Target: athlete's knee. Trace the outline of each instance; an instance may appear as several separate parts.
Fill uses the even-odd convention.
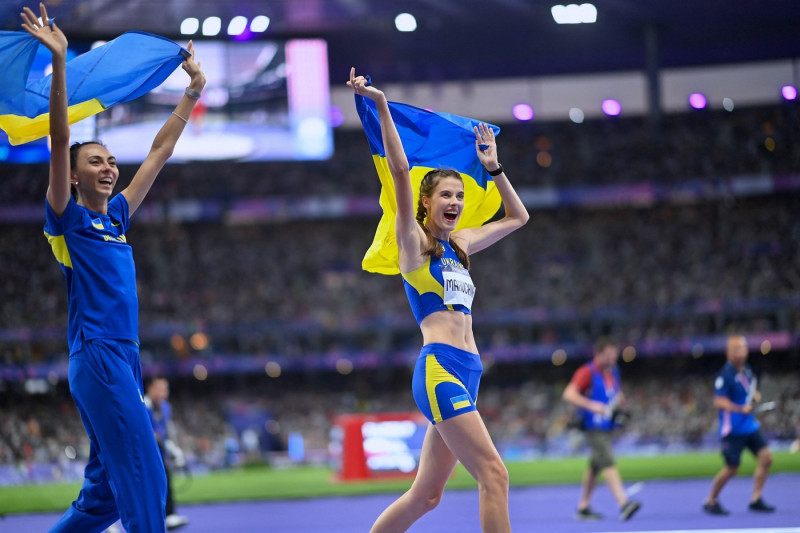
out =
[[[416,506],[418,506],[425,514],[438,506],[442,497],[442,491],[411,491],[410,495]]]
[[[739,465],[726,465],[724,469],[723,470],[724,475],[727,477],[732,477],[736,475],[738,471],[739,467]]]
[[[494,493],[507,493],[509,485],[509,476],[507,468],[501,459],[498,457],[485,466],[478,479],[479,486],[484,490]]]
[[[758,461],[761,466],[766,468],[770,467],[773,461],[773,457],[770,451],[766,448],[758,453]]]

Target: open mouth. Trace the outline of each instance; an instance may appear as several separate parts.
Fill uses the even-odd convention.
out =
[[[458,215],[458,213],[456,212],[448,211],[444,213],[444,215],[445,219],[452,222],[456,220]]]
[[[110,178],[102,178],[99,180],[101,184],[110,186],[113,184],[113,180]]]

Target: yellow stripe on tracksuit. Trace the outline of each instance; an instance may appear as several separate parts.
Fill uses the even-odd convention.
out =
[[[43,232],[52,248],[54,255],[58,262],[68,268],[72,268],[71,258],[63,235],[59,236],[54,236],[50,235],[46,232]]]
[[[443,420],[437,399],[435,390],[437,385],[447,382],[454,383],[463,386],[461,382],[441,366],[433,353],[426,356],[425,379],[427,393],[432,415],[436,424]],[[456,410],[470,404],[468,400],[464,406],[462,401],[457,405],[453,405]]]

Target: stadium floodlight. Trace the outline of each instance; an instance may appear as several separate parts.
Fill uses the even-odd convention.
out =
[[[205,19],[202,24],[202,34],[205,36],[214,36],[218,35],[221,29],[221,18],[214,16]]]
[[[270,24],[270,18],[263,15],[258,16],[254,17],[250,24],[250,31],[257,33],[261,33],[267,30]]]
[[[513,106],[512,113],[515,118],[520,121],[529,121],[533,119],[534,115],[534,111],[533,107],[528,104],[524,103],[520,103]]]
[[[185,19],[181,23],[180,28],[181,34],[186,35],[192,35],[196,34],[200,26],[198,18],[190,17]]]
[[[569,117],[571,121],[577,124],[580,124],[584,122],[585,116],[584,112],[579,108],[571,108],[569,111]]]
[[[241,16],[234,16],[229,23],[227,30],[228,35],[235,36],[241,35],[245,31],[247,27],[248,21],[247,17]]]
[[[621,105],[619,101],[614,99],[605,99],[602,103],[601,107],[604,113],[609,116],[617,116],[621,114]]]
[[[723,107],[726,111],[731,112],[734,110],[734,102],[731,98],[725,97],[722,102]]]
[[[397,30],[401,32],[414,32],[417,28],[417,22],[415,18],[412,14],[408,13],[401,13],[396,16],[395,21],[395,25]]]
[[[688,100],[691,107],[695,109],[704,109],[707,104],[707,100],[705,96],[701,93],[691,93]]]
[[[789,100],[795,100],[798,94],[797,90],[794,86],[790,85],[786,85],[781,88],[781,93],[784,99]]]
[[[595,23],[597,19],[597,9],[592,3],[584,3],[582,4],[555,5],[551,7],[551,13],[556,23],[561,24],[570,24]]]

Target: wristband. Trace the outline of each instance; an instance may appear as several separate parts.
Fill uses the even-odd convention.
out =
[[[504,168],[503,168],[502,164],[498,164],[498,168],[496,170],[490,171],[487,169],[488,174],[491,176],[497,176],[504,172]]]
[[[198,100],[200,98],[201,94],[200,92],[187,87],[185,90],[185,95],[194,100]]]

